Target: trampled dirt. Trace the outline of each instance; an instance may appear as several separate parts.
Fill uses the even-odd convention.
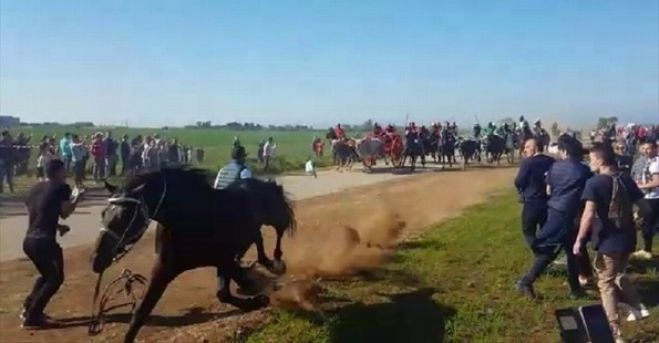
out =
[[[429,225],[456,215],[465,207],[484,201],[488,194],[510,186],[515,169],[479,169],[463,172],[430,173],[352,189],[338,193],[300,201],[296,205],[298,220],[298,233],[284,240],[284,257],[289,267],[281,289],[271,295],[274,307],[316,309],[315,298],[322,286],[314,281],[325,278],[336,278],[359,270],[375,268],[385,261],[402,237],[414,235]],[[100,336],[87,337],[87,326],[96,276],[89,268],[90,245],[65,250],[66,281],[47,309],[48,314],[65,322],[65,327],[53,330],[28,332],[20,329],[18,315],[23,299],[33,283],[36,272],[31,264],[24,259],[0,263],[0,342],[120,342],[127,328],[127,309],[119,309],[108,316],[108,323]],[[184,273],[171,284],[153,313],[150,323],[139,332],[138,340],[148,342],[200,342],[206,339],[212,342],[239,336],[247,329],[255,327],[268,316],[269,309],[245,314],[229,306],[221,305],[214,296],[216,286],[215,271],[209,267]],[[126,268],[147,276],[154,257],[153,236],[149,235],[142,239],[129,255],[106,273],[108,279]],[[274,232],[266,227],[264,233],[268,254],[272,252]]]

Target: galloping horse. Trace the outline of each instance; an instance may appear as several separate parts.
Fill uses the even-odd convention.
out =
[[[474,139],[468,139],[459,143],[459,149],[463,159],[462,168],[465,169],[470,160],[477,160],[480,164],[481,160],[481,146],[480,142]]]
[[[499,166],[501,157],[505,150],[505,141],[503,137],[493,134],[487,136],[485,146],[485,151],[488,162],[492,163],[494,162]]]
[[[363,163],[366,168],[371,169],[375,164],[377,159],[383,158],[387,166],[390,162],[395,167],[399,166],[401,162],[401,158],[404,147],[401,137],[395,133],[388,136],[369,136],[361,140],[357,145],[357,152]]]
[[[451,131],[445,130],[441,135],[439,145],[440,163],[444,164],[448,163],[450,167],[456,162],[455,157],[456,139],[454,135]]]
[[[405,146],[402,160],[401,164],[401,168],[404,167],[405,162],[409,156],[410,162],[410,167],[411,171],[414,171],[416,167],[416,160],[419,156],[423,167],[425,167],[425,154],[422,143],[417,134],[407,134],[406,137]]]
[[[216,294],[220,301],[228,303],[246,311],[254,310],[268,305],[269,299],[263,295],[247,298],[237,298],[232,295],[228,286],[231,278],[239,284],[245,284],[244,272],[237,261],[252,244],[258,241],[261,223],[275,226],[278,238],[274,254],[276,264],[282,266],[281,236],[286,232],[293,232],[295,225],[295,216],[282,188],[274,183],[256,180],[246,180],[224,190],[215,190],[210,185],[205,171],[179,167],[146,173],[129,177],[122,189],[106,184],[107,188],[113,195],[102,215],[102,226],[92,257],[92,269],[101,276],[114,260],[126,254],[130,249],[144,234],[151,219],[162,225],[156,238],[158,254],[144,298],[134,313],[124,340],[132,343],[143,325],[170,282],[184,271],[206,266],[216,266],[219,284]],[[260,258],[267,268],[269,263]]]
[[[503,137],[505,142],[504,147],[504,152],[506,155],[507,160],[509,164],[513,164],[515,159],[515,155],[517,144],[517,138],[515,133],[513,132],[506,132]]]

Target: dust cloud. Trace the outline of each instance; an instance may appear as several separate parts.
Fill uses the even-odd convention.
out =
[[[337,223],[333,230],[320,230],[316,228],[308,227],[299,231],[304,234],[295,237],[293,244],[297,247],[289,253],[286,260],[289,269],[290,281],[283,281],[279,289],[273,293],[271,299],[273,306],[288,309],[299,309],[309,311],[317,311],[318,294],[323,290],[318,283],[322,278],[339,279],[363,271],[375,269],[382,265],[392,253],[406,226],[405,222],[393,211],[384,205],[381,210],[368,213],[363,219],[351,225]]]

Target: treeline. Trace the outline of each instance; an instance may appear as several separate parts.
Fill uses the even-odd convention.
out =
[[[68,127],[72,126],[78,128],[88,127],[92,128],[96,125],[92,122],[79,122],[69,123],[49,122],[31,123],[21,122],[19,126],[28,127],[53,126],[64,126]]]
[[[302,131],[313,130],[312,126],[302,125],[263,125],[256,123],[246,122],[242,123],[238,122],[231,122],[224,124],[214,125],[209,121],[199,121],[194,125],[188,125],[184,127],[187,129],[229,129],[239,131],[257,131],[261,130],[280,131]]]

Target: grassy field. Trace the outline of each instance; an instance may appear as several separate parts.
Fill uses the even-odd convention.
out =
[[[354,277],[348,280],[329,282],[322,307],[327,319],[322,319],[310,314],[278,311],[266,325],[237,340],[251,342],[540,342],[559,342],[559,336],[553,313],[555,309],[575,306],[598,301],[597,291],[589,290],[592,300],[570,301],[564,275],[551,275],[540,280],[535,287],[544,299],[534,303],[518,295],[513,288],[515,282],[531,263],[531,255],[522,241],[519,217],[519,205],[515,194],[507,193],[491,199],[488,204],[470,208],[461,216],[431,229],[420,239],[402,244],[393,261],[383,269]],[[634,342],[659,342],[659,283],[657,273],[658,259],[650,263],[633,265],[633,276],[646,304],[652,307],[652,317],[648,320],[623,326],[624,335]]]
[[[97,127],[93,128],[66,126],[36,126],[15,128],[10,131],[14,137],[20,132],[32,136],[32,144],[37,144],[43,135],[56,135],[59,139],[67,132],[76,133],[80,135],[90,135],[99,131],[104,132],[111,130],[114,138],[118,139],[125,134],[132,138],[139,134],[143,136],[158,134],[163,138],[168,139],[178,138],[179,143],[187,146],[202,147],[205,151],[205,159],[201,166],[210,170],[215,171],[228,162],[234,138],[238,137],[248,153],[248,163],[254,172],[258,174],[262,173],[262,167],[257,162],[257,152],[260,141],[272,136],[277,144],[276,158],[269,173],[276,174],[303,169],[305,161],[313,155],[311,143],[315,135],[324,138],[326,131],[273,131],[267,130],[241,131],[226,129],[203,128],[199,129],[173,128],[166,129],[108,128]],[[16,179],[16,190],[19,195],[25,192],[28,187],[35,182],[35,178],[22,176]],[[316,161],[318,167],[328,166],[331,162],[331,148],[326,143],[325,152],[325,157]],[[32,166],[34,166],[38,154],[37,149],[33,149],[32,156]]]

